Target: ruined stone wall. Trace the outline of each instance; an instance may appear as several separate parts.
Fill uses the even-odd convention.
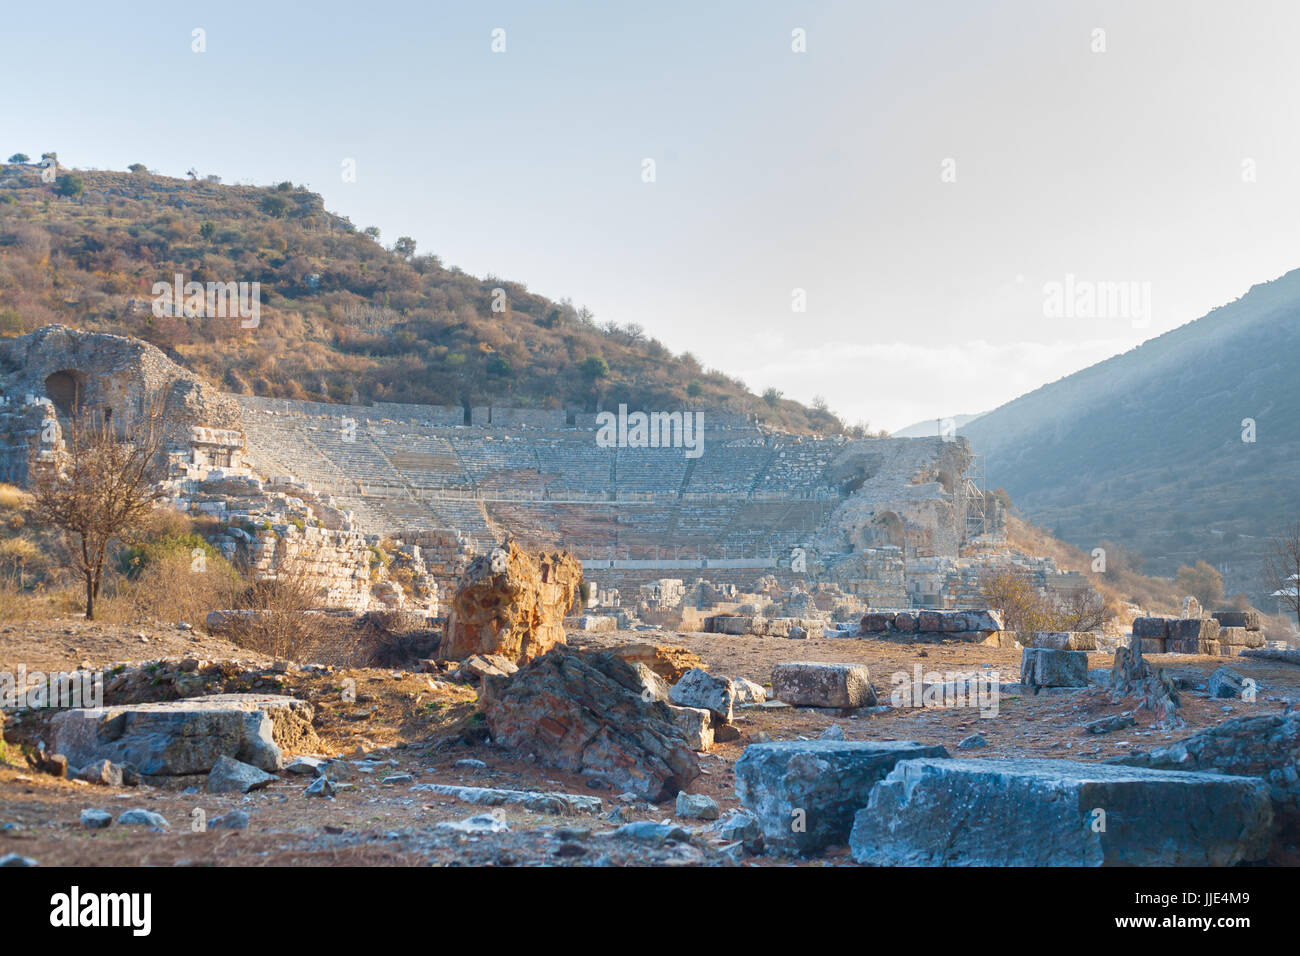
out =
[[[242,444],[242,417],[236,401],[172,362],[160,350],[137,339],[50,325],[26,335],[0,342],[0,397],[0,471],[6,480],[21,484],[27,481],[31,458],[52,452],[62,440],[62,425],[81,409],[95,408],[125,434],[137,425],[151,397],[161,392],[167,403],[167,448],[184,460],[193,460],[192,436],[194,427],[224,431],[216,443],[236,452]]]

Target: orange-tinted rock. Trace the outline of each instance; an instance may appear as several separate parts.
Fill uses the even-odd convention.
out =
[[[562,619],[570,612],[582,581],[582,564],[566,552],[536,553],[522,550],[511,540],[505,545],[475,559],[465,571],[453,597],[445,635],[439,654],[444,659],[461,659],[474,654],[499,655],[519,664],[566,642]]]
[[[688,671],[694,668],[706,669],[704,662],[698,655],[686,648],[678,646],[647,643],[634,643],[611,647],[607,651],[621,658],[630,664],[642,663],[670,684],[674,684]]]
[[[672,709],[663,702],[647,698],[636,668],[610,653],[581,654],[559,649],[524,665],[515,675],[485,677],[482,707],[493,742],[533,756],[546,765],[596,778],[653,802],[671,798],[700,774],[698,758],[692,751]]]

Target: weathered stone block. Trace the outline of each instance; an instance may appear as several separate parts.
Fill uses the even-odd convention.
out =
[[[893,624],[893,629],[901,633],[914,633],[917,629],[917,615],[911,612],[898,612],[895,616]]]
[[[729,679],[717,677],[700,668],[694,668],[686,673],[669,691],[669,700],[678,706],[702,708],[710,711],[717,721],[728,724],[733,718],[736,695],[735,687]]]
[[[535,756],[544,764],[599,778],[653,802],[673,796],[699,775],[699,765],[667,704],[646,700],[634,689],[640,681],[632,666],[612,654],[579,655],[556,650],[526,663],[514,676],[484,678],[482,708],[493,741]]]
[[[84,766],[99,760],[132,765],[144,775],[183,775],[209,772],[223,754],[267,771],[279,770],[282,752],[276,741],[276,722],[305,723],[310,730],[311,709],[306,703],[281,695],[231,694],[152,703],[64,711],[52,717],[51,728],[55,751],[66,755],[73,766]]]
[[[1171,639],[1166,642],[1167,652],[1181,654],[1218,656],[1220,645],[1217,640],[1177,640]]]
[[[1032,647],[1059,650],[1086,651],[1094,651],[1097,647],[1096,635],[1090,632],[1034,632]]]
[[[1230,645],[1236,647],[1243,647],[1256,648],[1263,647],[1265,643],[1264,632],[1257,630],[1251,630],[1244,627],[1234,626],[1221,626],[1218,639],[1221,645]]]
[[[1135,638],[1143,638],[1164,640],[1168,635],[1168,619],[1160,617],[1140,617],[1133,620],[1132,627],[1132,633]]]
[[[776,699],[795,706],[808,706],[834,708],[853,708],[876,705],[876,697],[867,666],[860,665],[808,662],[793,662],[776,665],[772,673],[772,693]]]
[[[1030,686],[1051,687],[1084,687],[1088,685],[1087,673],[1088,669],[1087,654],[1081,651],[1036,648],[1025,648],[1022,654],[1020,682]]]
[[[922,610],[916,615],[917,625],[916,629],[918,632],[933,633],[942,632],[944,628],[944,616],[941,612],[930,610]]]
[[[1244,611],[1221,611],[1213,613],[1212,617],[1220,624],[1221,628],[1240,628],[1252,631],[1257,631],[1261,629],[1261,622],[1259,612],[1252,610]]]
[[[1274,810],[1277,836],[1283,844],[1300,845],[1300,724],[1300,713],[1233,718],[1157,750],[1114,759],[1108,763],[1172,771],[1209,772],[1262,779],[1267,785]]]
[[[1163,654],[1167,652],[1165,639],[1161,638],[1133,638],[1140,642],[1141,650],[1143,654]]]
[[[865,632],[876,633],[886,631],[892,624],[896,616],[895,612],[869,612],[861,618],[861,629]]]
[[[1070,761],[1021,759],[949,760],[922,759],[901,761],[873,791],[866,807],[857,813],[849,842],[855,861],[876,865],[1071,866],[1130,865],[1159,866],[1225,866],[1264,858],[1268,853],[1273,815],[1266,786],[1253,779],[1210,774],[1144,770]]]
[[[923,757],[946,758],[945,748],[909,742],[859,742],[818,740],[773,742],[749,745],[735,765],[736,794],[741,803],[753,813],[763,831],[766,845],[775,852],[803,855],[814,853],[827,846],[847,842],[855,811],[866,805],[873,786],[901,760]]]
[[[1168,621],[1167,638],[1169,642],[1213,641],[1218,639],[1219,623],[1211,618],[1181,618]]]
[[[707,709],[669,705],[676,725],[683,735],[689,748],[697,752],[706,752],[712,747],[714,740],[714,732],[712,726],[712,715]]]

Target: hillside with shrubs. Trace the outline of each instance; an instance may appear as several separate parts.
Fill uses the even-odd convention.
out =
[[[340,403],[401,402],[467,407],[495,405],[592,411],[622,403],[642,409],[705,407],[756,415],[770,426],[795,431],[862,434],[862,427],[848,428],[820,401],[807,408],[770,389],[759,397],[737,379],[703,366],[690,352],[677,353],[637,325],[598,320],[588,309],[534,294],[520,281],[471,276],[403,236],[385,245],[379,228],[363,228],[324,208],[321,196],[287,181],[268,187],[222,184],[216,176],[177,179],[154,174],[138,163],[125,172],[64,169],[45,173],[22,153],[0,166],[0,335],[15,336],[51,323],[136,336],[161,348],[169,357],[233,393]],[[153,284],[172,281],[178,273],[188,282],[260,282],[261,315],[257,329],[242,328],[238,319],[154,315]]]

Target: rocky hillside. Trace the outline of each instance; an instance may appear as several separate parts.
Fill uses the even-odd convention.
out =
[[[798,431],[840,432],[844,426],[827,410],[806,408],[772,393],[758,398],[738,380],[701,366],[689,352],[676,354],[638,326],[598,320],[586,309],[530,293],[523,283],[469,275],[399,236],[386,249],[376,228],[362,229],[324,208],[320,196],[286,181],[269,188],[223,185],[214,178],[183,180],[154,175],[140,167],[127,172],[60,169],[53,182],[44,181],[36,165],[0,165],[0,334],[13,336],[51,323],[138,336],[231,392],[334,402],[388,401],[467,406],[487,404],[594,410],[597,402],[660,410],[693,405],[757,414],[770,424]],[[155,317],[152,307],[154,283],[172,282],[178,273],[188,282],[261,282],[261,315],[257,329],[242,328],[239,319]]]
[[[959,429],[986,458],[988,486],[1005,488],[1028,518],[1087,551],[1108,538],[1142,554],[1146,572],[1169,576],[1181,565],[1205,559],[1222,571],[1228,592],[1245,592],[1270,611],[1259,566],[1269,536],[1300,509],[1300,321],[1300,269],[1253,288],[1241,298],[1141,346],[1016,399]]]

